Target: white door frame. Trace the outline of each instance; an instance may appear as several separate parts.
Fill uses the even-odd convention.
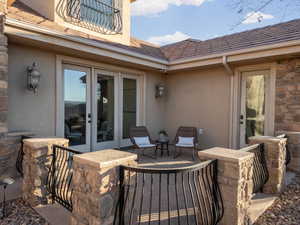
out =
[[[122,147],[126,147],[132,145],[132,144],[129,138],[127,139],[123,139],[123,91],[123,79],[126,78],[132,79],[136,80],[137,87],[137,92],[136,101],[137,105],[136,110],[136,126],[143,125],[141,110],[143,104],[142,101],[142,80],[140,76],[120,73],[119,80],[120,89],[119,94],[119,107],[120,105],[119,112],[119,133],[120,141],[119,146]]]
[[[114,66],[109,64],[101,63],[88,60],[71,57],[69,56],[57,55],[56,58],[56,105],[55,128],[55,135],[59,137],[64,137],[63,120],[64,122],[64,102],[63,97],[64,93],[63,89],[64,85],[63,80],[63,65],[65,64],[72,65],[89,68],[91,71],[91,75],[92,79],[95,79],[95,70],[105,71],[105,73],[113,74],[118,76],[118,80],[117,85],[120,85],[120,76],[130,76],[139,78],[137,84],[139,96],[138,103],[139,105],[137,109],[137,125],[145,125],[146,117],[146,73],[141,71],[118,66]],[[118,139],[118,143],[117,147],[121,147],[121,139],[120,128],[114,130],[118,133],[114,137]],[[93,144],[92,138],[96,139],[92,136],[90,142],[90,147],[87,151],[93,150],[99,150],[95,144]],[[120,113],[118,112],[115,123],[119,126],[121,120]],[[95,81],[91,80],[92,84],[91,91],[93,91],[95,87]],[[94,112],[92,116],[93,121],[96,121]],[[95,102],[92,106],[92,111],[95,110]],[[92,121],[92,130],[95,126]],[[110,146],[102,146],[106,148]],[[120,91],[120,87],[118,86],[118,87]],[[120,104],[119,102],[115,104]]]
[[[57,88],[57,102],[56,127],[56,135],[60,137],[64,137],[65,133],[64,126],[65,115],[64,106],[64,70],[67,69],[81,71],[86,73],[86,128],[86,144],[82,145],[74,146],[73,148],[83,152],[88,152],[91,147],[91,123],[87,122],[89,121],[89,117],[88,116],[91,112],[91,77],[91,69],[87,67],[74,65],[66,63],[62,63],[60,67],[57,68],[61,71],[57,74],[56,86],[60,88]]]
[[[118,109],[119,105],[119,100],[118,96],[119,90],[119,77],[118,73],[116,73],[104,70],[97,69],[93,69],[92,82],[92,94],[93,92],[92,103],[92,141],[93,151],[96,151],[100,149],[115,148],[119,147],[119,133],[118,131],[119,127],[118,123],[119,123]],[[97,81],[96,79],[98,74],[109,76],[113,77],[114,79],[114,140],[105,142],[97,143],[97,104],[96,91]]]
[[[229,147],[233,149],[240,149],[240,126],[241,104],[241,77],[243,72],[270,70],[269,89],[270,90],[266,90],[266,104],[268,104],[266,114],[268,115],[266,118],[267,122],[266,124],[265,135],[274,136],[275,108],[275,101],[276,71],[277,63],[264,63],[266,64],[261,64],[245,66],[242,66],[235,69],[234,77],[232,77],[231,87],[232,89],[231,103],[232,105],[230,114],[232,119],[230,120],[232,121],[229,125],[229,133],[232,135],[229,135]]]

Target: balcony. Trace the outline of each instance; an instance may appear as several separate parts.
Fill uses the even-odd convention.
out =
[[[104,34],[118,34],[122,32],[122,27],[121,4],[121,0],[61,0],[58,5],[57,10],[58,15],[66,22],[97,32]]]

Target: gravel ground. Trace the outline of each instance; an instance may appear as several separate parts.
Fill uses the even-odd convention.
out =
[[[21,199],[17,199],[17,200],[10,201],[6,203],[7,215],[8,216],[4,219],[0,220],[0,225],[49,225],[37,212],[28,205]],[[2,208],[2,204],[0,204],[1,210]],[[0,211],[0,216],[2,216],[2,214]]]
[[[285,191],[274,203],[272,207],[271,207],[256,221],[255,225],[300,225],[300,174],[297,174],[295,178]]]

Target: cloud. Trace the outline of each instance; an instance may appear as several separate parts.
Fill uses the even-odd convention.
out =
[[[245,21],[244,19],[243,24],[251,24],[256,23],[264,21],[262,20],[273,19],[274,17],[274,16],[270,14],[265,14],[261,12],[249,12],[245,17]]]
[[[156,15],[162,12],[167,10],[169,7],[169,5],[177,5],[175,6],[188,5],[199,6],[203,4],[204,2],[209,1],[213,1],[211,0],[137,0],[137,1],[131,4],[131,10],[132,10],[131,14],[134,16],[147,16]]]
[[[173,34],[171,34],[160,36],[158,36],[150,37],[147,41],[157,45],[164,45],[181,41],[190,38],[190,36],[179,31],[177,31]]]

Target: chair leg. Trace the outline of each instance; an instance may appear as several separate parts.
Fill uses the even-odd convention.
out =
[[[156,145],[155,152],[155,159],[157,159],[157,157],[158,147]]]
[[[177,146],[174,146],[174,154],[173,158],[175,159],[176,158]]]

